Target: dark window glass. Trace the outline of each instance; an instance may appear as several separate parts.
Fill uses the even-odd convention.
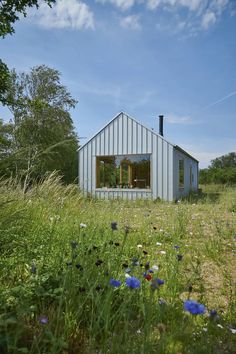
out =
[[[179,188],[184,188],[184,160],[179,160]]]
[[[129,188],[150,189],[150,155],[146,154],[144,155],[125,155],[113,156],[97,157],[97,165],[96,188]]]

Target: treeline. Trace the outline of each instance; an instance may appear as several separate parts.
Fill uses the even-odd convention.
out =
[[[199,179],[199,183],[202,184],[230,184],[228,185],[236,184],[236,155],[235,151],[230,153],[222,156],[215,159],[211,161],[211,165],[208,168],[200,170]]]
[[[14,176],[26,178],[29,180],[37,180],[43,177],[45,173],[57,170],[62,175],[65,182],[70,183],[74,181],[77,177],[77,155],[78,141],[70,114],[70,110],[75,107],[77,102],[73,99],[68,91],[60,82],[60,73],[56,70],[43,65],[32,68],[30,72],[26,73],[18,73],[14,70],[9,73],[7,87],[4,92],[4,105],[11,111],[11,120],[7,123],[0,118],[0,177],[5,177]]]

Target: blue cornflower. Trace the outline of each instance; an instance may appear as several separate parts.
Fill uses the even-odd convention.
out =
[[[164,281],[158,278],[156,278],[152,280],[151,286],[152,290],[155,290],[159,288],[159,286],[164,284]]]
[[[139,288],[141,283],[140,280],[135,277],[130,277],[126,279],[126,285],[131,288],[133,289],[135,288]]]
[[[181,261],[183,259],[183,255],[179,254],[176,255],[178,261]]]
[[[204,305],[197,302],[193,300],[188,300],[184,302],[184,309],[192,314],[196,315],[199,314],[203,314],[205,311],[205,307]]]
[[[215,309],[212,309],[209,314],[209,318],[212,320],[218,322],[216,321],[220,320],[220,317]]]
[[[115,221],[111,222],[111,228],[114,232],[114,230],[118,230],[117,226],[117,222],[113,222]]]
[[[109,283],[111,283],[109,284],[115,287],[117,287],[121,286],[121,282],[112,278],[111,278]]]
[[[44,325],[48,323],[48,318],[45,316],[43,315],[39,317],[39,322]]]
[[[174,248],[177,250],[181,247],[177,245],[174,245]]]
[[[31,267],[31,270],[32,274],[36,274],[37,270],[36,265],[33,263]]]

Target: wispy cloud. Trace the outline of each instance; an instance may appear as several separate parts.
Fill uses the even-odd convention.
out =
[[[135,9],[143,7],[149,10],[149,13],[153,13],[158,12],[158,17],[160,22],[164,12],[168,13],[170,19],[168,22],[168,26],[159,24],[157,28],[165,31],[174,33],[179,32],[188,32],[191,37],[197,35],[200,30],[207,30],[219,21],[220,18],[225,9],[229,9],[232,14],[232,2],[229,0],[160,0],[96,0],[96,2],[103,4],[109,4],[113,5],[118,9],[122,11],[131,10],[136,5]],[[175,30],[170,30],[170,23]],[[182,11],[184,8],[186,11]]]
[[[111,3],[109,4],[115,5],[115,6],[123,11],[130,9],[135,3],[136,0],[96,0],[96,2],[104,4],[107,3]]]
[[[236,91],[234,91],[230,93],[216,101],[204,107],[202,110],[205,110],[214,106],[226,100],[235,95],[236,95]]]
[[[185,116],[173,114],[169,113],[171,114],[167,114],[165,118],[166,122],[170,123],[171,124],[188,125],[200,124],[202,122],[193,119],[192,117],[187,115]]]
[[[120,23],[121,27],[126,28],[133,30],[140,30],[142,27],[139,21],[140,21],[140,16],[138,15],[129,15],[131,16],[127,16],[120,19]]]
[[[51,8],[43,2],[37,11],[36,10],[31,18],[35,22],[40,26],[46,28],[70,28],[79,30],[84,29],[94,29],[94,16],[88,5],[78,0],[58,0],[55,5]]]

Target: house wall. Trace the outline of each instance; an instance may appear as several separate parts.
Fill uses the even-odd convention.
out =
[[[160,198],[166,200],[173,200],[173,145],[169,143],[160,136],[154,133],[123,113],[120,113],[117,117],[110,122],[107,126],[98,133],[86,144],[79,150],[79,182],[80,188],[86,194],[90,194],[96,197],[103,198],[115,198],[119,197],[127,199],[147,198],[152,199]],[[143,189],[144,190],[134,189],[96,189],[96,156],[123,155],[129,154],[151,154],[151,190]]]
[[[176,199],[186,196],[192,191],[197,191],[198,189],[198,162],[185,154],[174,148],[174,195]],[[184,161],[184,188],[179,188],[179,160],[180,160],[183,159]],[[193,181],[191,187],[190,180],[190,166],[192,166]]]

